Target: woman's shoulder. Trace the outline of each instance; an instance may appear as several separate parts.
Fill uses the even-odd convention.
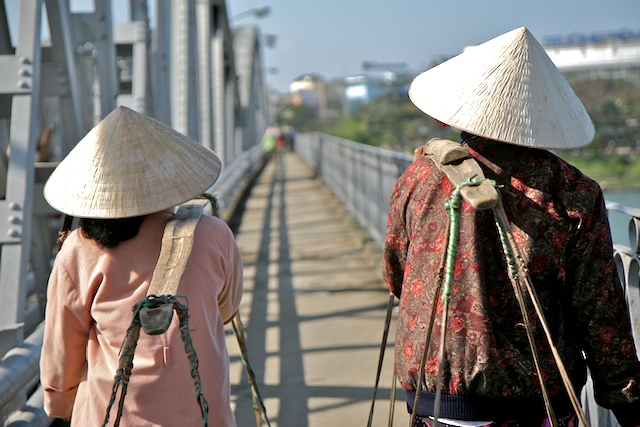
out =
[[[229,227],[227,223],[218,217],[210,215],[203,215],[200,220],[200,223],[207,227],[218,228],[222,229],[229,230]]]
[[[233,238],[233,234],[230,228],[226,222],[219,218],[214,216],[208,215],[203,215],[200,219],[196,231],[196,235],[203,235],[220,237]]]
[[[83,236],[81,232],[80,228],[76,228],[61,236],[62,242],[58,255],[82,253],[90,252],[99,246],[94,241]]]

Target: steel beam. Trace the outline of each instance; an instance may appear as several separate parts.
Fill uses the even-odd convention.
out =
[[[211,81],[212,29],[211,25],[212,7],[211,0],[197,0],[196,7],[197,24],[196,26],[197,32],[198,74],[197,72],[198,85],[200,128],[200,137],[199,142],[209,148],[213,149],[212,142],[212,88]]]
[[[172,127],[178,131],[195,140],[200,140],[198,121],[197,85],[195,76],[197,72],[196,65],[195,19],[195,0],[172,0],[171,21],[171,83]]]
[[[117,61],[125,64],[120,70],[119,82],[121,86],[117,98],[118,105],[124,105],[142,114],[152,115],[153,107],[153,100],[150,93],[148,81],[149,69],[149,54],[148,49],[149,45],[147,24],[142,21],[115,24],[114,30],[114,40],[116,47]],[[127,83],[131,86],[126,93],[122,91]],[[129,74],[123,76],[123,70],[127,67],[131,69],[126,70]]]
[[[57,94],[59,98],[61,121],[62,125],[56,129],[62,146],[59,154],[60,158],[66,155],[81,138],[84,134],[81,111],[79,81],[75,57],[75,46],[70,23],[71,17],[68,0],[46,0],[46,6],[51,39],[53,65],[58,83],[52,87],[57,88]]]
[[[155,28],[152,33],[150,68],[155,71],[151,74],[151,83],[154,102],[154,108],[155,118],[164,123],[170,126],[172,125],[171,98],[171,90],[167,89],[171,87],[171,63],[170,59],[171,55],[171,31],[167,31],[171,26],[171,7],[170,3],[164,0],[156,0],[156,13]]]
[[[0,313],[0,354],[4,354],[8,349],[21,343],[23,339],[23,326],[26,295],[26,280],[30,256],[31,237],[32,199],[35,155],[38,135],[40,86],[39,72],[41,63],[41,20],[43,0],[22,0],[20,4],[18,39],[15,55],[22,67],[17,75],[8,75],[5,79],[13,81],[24,90],[29,89],[29,93],[13,94],[11,107],[10,144],[10,153],[7,171],[7,187],[5,200],[0,202],[0,216],[3,220],[0,226],[0,240],[2,244],[0,264],[0,293],[3,297]]]
[[[94,53],[96,57],[98,75],[98,79],[96,87],[96,106],[94,112],[94,124],[98,123],[116,107],[116,99],[118,91],[117,86],[117,77],[115,47],[113,40],[113,28],[111,12],[111,0],[95,1],[94,3],[95,11],[94,15],[95,19],[93,23],[94,43]]]
[[[228,158],[225,141],[225,112],[226,108],[225,97],[225,71],[228,65],[225,60],[225,33],[229,32],[225,14],[227,13],[219,7],[214,7],[214,12],[212,17],[214,37],[213,44],[212,70],[213,86],[213,92],[214,140],[213,139],[214,150],[221,159],[223,166],[229,163]]]

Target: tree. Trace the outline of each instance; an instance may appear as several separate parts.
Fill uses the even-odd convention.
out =
[[[613,146],[634,147],[640,142],[640,128],[638,122],[640,118],[640,83],[634,80],[620,79],[597,79],[593,80],[572,81],[572,87],[585,106],[596,127],[596,135],[589,149],[602,152]]]

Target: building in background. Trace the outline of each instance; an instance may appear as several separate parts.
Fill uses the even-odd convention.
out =
[[[355,114],[362,105],[368,103],[381,96],[388,95],[406,95],[411,80],[415,75],[404,62],[396,63],[369,61],[365,61],[362,65],[363,73],[358,75],[346,77],[344,82],[345,86],[344,93],[344,114],[349,115]]]
[[[289,94],[282,96],[277,96],[275,101],[282,111],[282,107],[293,106],[302,108],[314,119],[320,120],[337,117],[341,113],[344,97],[344,79],[340,78],[334,79],[326,79],[321,75],[317,73],[306,73],[291,81]]]
[[[588,33],[577,33],[544,37],[542,43],[548,55],[559,69],[570,80],[578,79],[611,78],[620,78],[640,80],[640,30],[636,31],[626,29],[619,31]]]
[[[316,73],[309,73],[300,76],[292,81],[290,85],[290,91],[291,101],[293,105],[303,105],[313,110],[319,118],[322,111],[326,110],[326,87],[324,77]]]

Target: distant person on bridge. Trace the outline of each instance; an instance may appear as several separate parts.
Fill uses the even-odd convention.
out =
[[[132,321],[132,307],[145,298],[160,253],[163,232],[175,206],[195,198],[211,187],[220,174],[221,162],[215,153],[160,122],[119,106],[85,136],[53,172],[44,189],[46,200],[58,211],[79,219],[79,227],[68,234],[55,260],[48,287],[44,340],[40,367],[45,409],[49,416],[69,420],[72,426],[101,426],[105,419],[125,334]],[[236,313],[242,296],[243,276],[241,255],[231,231],[223,220],[204,214],[197,223],[192,251],[178,291],[188,306],[190,335],[198,357],[202,391],[209,405],[209,426],[236,426],[230,403],[229,357],[226,348],[224,326]],[[121,426],[202,426],[201,406],[196,401],[190,367],[178,326],[178,316],[174,316],[169,330],[157,335],[140,334],[122,414]],[[110,419],[115,420],[116,404]]]
[[[522,316],[498,228],[493,210],[476,210],[464,199],[459,210],[459,236],[452,268],[448,323],[441,329],[445,302],[438,292],[447,247],[448,211],[445,205],[456,187],[431,157],[419,156],[397,181],[391,197],[382,269],[387,286],[400,300],[395,346],[395,369],[406,395],[409,412],[416,408],[415,426],[433,426],[437,408],[440,424],[455,426],[544,427],[552,425],[549,418],[557,418],[559,426],[576,427],[580,407],[570,403],[565,384],[570,382],[578,396],[586,381],[587,367],[591,371],[597,403],[612,410],[623,427],[640,426],[640,367],[632,334],[628,309],[614,263],[611,236],[603,194],[598,184],[546,149],[571,149],[586,146],[594,137],[594,127],[584,107],[541,46],[526,28],[520,28],[481,44],[417,76],[408,92],[413,103],[432,118],[461,130],[461,142],[486,177],[494,181],[524,264],[517,278],[529,277],[545,316],[538,316],[527,298],[527,316]],[[563,382],[552,348],[556,348],[569,376]],[[553,412],[545,407],[538,371],[544,380]],[[527,331],[531,332],[541,370],[536,369]],[[426,351],[427,331],[433,309],[437,315]],[[553,344],[549,344],[540,320],[546,318]],[[424,381],[418,382],[423,368]]]
[[[277,140],[281,137],[281,132],[279,127],[275,125],[270,125],[266,129],[261,142],[261,145],[267,153],[267,159],[270,160],[274,155],[276,151],[277,147]]]

